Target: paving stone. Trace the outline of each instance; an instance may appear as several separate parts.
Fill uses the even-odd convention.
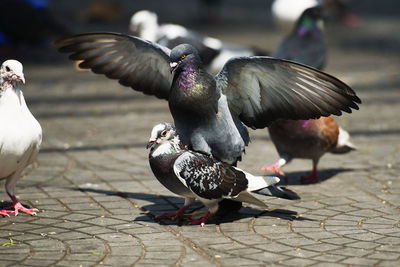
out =
[[[292,266],[309,266],[315,263],[315,261],[309,259],[295,258],[296,259],[292,259],[283,261],[284,266],[285,265]]]
[[[370,266],[374,265],[379,261],[377,260],[373,260],[364,258],[356,257],[352,257],[342,261],[342,263],[354,265],[365,265]]]

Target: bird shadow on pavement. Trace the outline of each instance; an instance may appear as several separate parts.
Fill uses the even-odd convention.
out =
[[[278,176],[281,180],[281,185],[307,185],[309,184],[304,184],[300,181],[302,177],[306,177],[311,174],[311,170],[309,171],[305,171],[287,172],[286,171],[285,176]],[[353,171],[355,169],[347,168],[328,168],[330,169],[326,169],[318,170],[318,176],[320,180],[320,182],[323,182],[335,176],[340,173],[345,172]]]
[[[114,196],[118,196],[122,198],[133,200],[139,200],[153,203],[144,205],[139,205],[141,210],[143,211],[143,215],[134,219],[134,221],[140,221],[145,222],[154,221],[164,225],[185,225],[186,221],[174,221],[167,219],[158,219],[157,216],[162,214],[162,212],[174,212],[183,206],[184,198],[166,195],[160,195],[145,193],[126,192],[114,191],[90,188],[71,188],[71,189],[80,191]],[[299,217],[297,212],[289,210],[283,209],[263,210],[246,206],[241,208],[238,212],[233,212],[219,216],[213,216],[206,224],[216,224],[232,222],[246,218],[272,217],[290,221],[299,220],[312,220],[305,217]],[[202,209],[205,210],[203,205],[198,201],[188,209],[187,213]]]

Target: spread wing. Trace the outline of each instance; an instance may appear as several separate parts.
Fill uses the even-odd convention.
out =
[[[135,90],[164,99],[168,99],[170,89],[173,77],[170,71],[169,60],[170,49],[145,40],[132,36],[116,33],[89,33],[77,35],[56,41],[55,46],[59,47],[59,51],[65,53],[72,53],[69,58],[73,60],[84,60],[78,65],[82,68],[91,69],[94,73],[103,74],[109,78],[119,80],[120,84],[131,87]]]
[[[184,152],[175,162],[174,167],[174,171],[177,176],[189,189],[202,198],[211,199],[217,199],[225,196],[230,197],[236,196],[241,192],[247,189],[248,183],[244,173],[235,169],[229,165],[219,162],[203,154],[192,152]]]
[[[267,57],[237,57],[227,62],[221,71],[216,77],[217,81],[217,87],[227,96],[230,110],[233,116],[237,116],[248,126],[254,128],[262,128],[267,126],[273,121],[279,119],[311,119],[332,114],[341,115],[342,110],[351,114],[351,108],[358,109],[358,105],[361,101],[350,87],[334,77],[318,70],[295,62]]]

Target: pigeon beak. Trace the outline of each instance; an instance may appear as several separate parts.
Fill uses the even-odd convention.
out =
[[[178,63],[176,62],[171,62],[170,65],[171,68],[170,69],[171,73],[175,71],[175,70],[178,65]]]
[[[25,80],[24,75],[23,73],[19,74],[15,74],[17,79],[23,83],[24,84],[25,84]]]
[[[22,83],[25,84],[25,79],[23,74],[19,76],[18,76]]]
[[[156,139],[150,139],[148,142],[147,147],[146,145],[146,149],[149,149],[156,141]]]

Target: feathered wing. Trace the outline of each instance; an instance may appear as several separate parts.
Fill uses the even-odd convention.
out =
[[[247,189],[248,183],[244,173],[235,169],[231,166],[217,161],[205,155],[194,152],[186,152],[177,159],[174,164],[174,172],[181,181],[197,195],[203,198],[210,199],[216,199],[224,197],[235,197],[241,192]]]
[[[350,87],[334,77],[318,70],[295,62],[267,57],[239,57],[229,60],[221,71],[216,77],[217,81],[217,87],[227,96],[230,110],[233,116],[237,116],[248,126],[254,128],[262,128],[267,126],[276,119],[304,119],[317,118],[321,116],[327,116],[331,114],[340,115],[342,111],[350,113],[352,108],[358,110],[358,105],[361,101]]]
[[[131,87],[135,90],[151,95],[155,95],[159,98],[168,99],[170,89],[173,77],[170,71],[169,60],[170,49],[145,40],[132,36],[116,33],[89,33],[77,35],[56,41],[55,46],[59,47],[59,51],[65,53],[72,53],[69,59],[76,60],[84,60],[79,66],[82,68],[87,68],[98,74],[103,74],[109,78],[119,80],[120,84]]]

